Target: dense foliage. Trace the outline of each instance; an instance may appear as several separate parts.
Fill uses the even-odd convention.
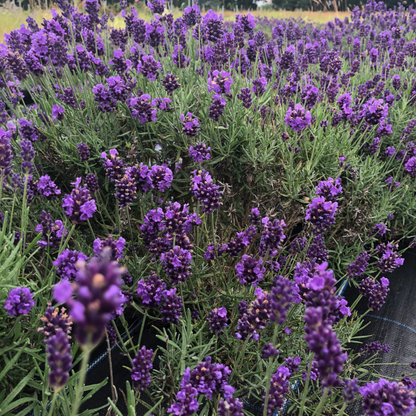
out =
[[[87,0],[84,15],[62,0],[58,2],[61,11],[39,25],[29,17],[26,25],[6,35],[0,51],[0,307],[0,414],[77,414],[79,405],[106,383],[83,387],[90,353],[105,335],[109,344],[118,343],[132,365],[125,392],[131,416],[138,401],[149,407],[149,413],[178,415],[205,414],[232,415],[251,414],[246,402],[264,403],[264,416],[282,411],[297,415],[344,414],[348,403],[361,399],[364,413],[408,415],[414,406],[412,374],[399,381],[379,379],[374,363],[389,346],[373,342],[356,349],[364,319],[355,312],[358,302],[367,302],[369,311],[381,309],[389,290],[389,274],[403,263],[402,250],[415,243],[416,146],[414,142],[416,18],[413,8],[388,11],[384,3],[369,3],[345,19],[318,26],[302,21],[255,18],[249,14],[236,16],[235,22],[226,22],[212,10],[202,17],[196,3],[175,20],[165,10],[164,0],[153,0],[148,6],[155,16],[151,22],[142,21],[134,8],[123,11],[126,29],[111,29],[111,16],[101,15],[97,0]],[[157,353],[147,348],[144,337],[134,344],[129,336],[125,312],[143,317],[141,326],[151,322],[162,344]],[[347,284],[354,288],[357,297],[351,305],[341,296]],[[120,415],[114,396],[108,402]]]

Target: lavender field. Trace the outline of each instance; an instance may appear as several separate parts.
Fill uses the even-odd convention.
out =
[[[352,405],[368,416],[409,415],[415,407],[416,362],[402,363],[403,377],[394,380],[379,373],[381,357],[391,346],[362,337],[365,314],[381,310],[389,293],[391,273],[404,264],[404,251],[416,247],[416,110],[416,10],[399,5],[392,10],[374,1],[325,23],[244,13],[230,20],[213,10],[202,13],[196,2],[174,18],[163,0],[148,2],[148,20],[122,0],[120,16],[106,15],[97,0],[85,0],[85,11],[63,0],[41,23],[29,15],[25,23],[5,34],[0,56],[0,415],[164,415],[187,416],[294,415],[299,416],[348,415]],[[112,386],[119,367],[111,368],[111,376],[91,385],[86,374],[88,366],[98,348],[108,349],[110,359],[123,353],[129,374],[121,386]],[[111,393],[100,409],[84,405],[109,385]],[[149,347],[148,331],[158,339],[157,349]],[[138,338],[129,333],[135,324],[140,327]],[[366,305],[367,313],[358,315],[357,305]],[[342,297],[347,287],[355,298]]]

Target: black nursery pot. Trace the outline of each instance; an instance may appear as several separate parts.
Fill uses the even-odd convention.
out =
[[[384,363],[401,363],[401,365],[381,365],[376,367],[382,377],[401,378],[415,372],[409,364],[416,360],[416,250],[412,249],[407,251],[404,255],[405,260],[404,264],[393,272],[385,275],[390,281],[389,286],[390,290],[387,297],[386,302],[378,312],[371,312],[365,316],[365,323],[370,323],[360,334],[370,336],[362,342],[367,343],[378,341],[382,344],[388,344],[391,348],[390,352],[381,354],[379,362]],[[362,415],[363,411],[360,403],[356,403],[348,408],[348,415],[353,416]],[[363,298],[358,305],[357,310],[360,315],[367,311],[367,299]],[[344,293],[347,300],[355,298],[357,289],[349,288]],[[409,415],[416,416],[416,409]]]

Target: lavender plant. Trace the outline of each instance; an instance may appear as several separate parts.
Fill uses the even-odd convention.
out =
[[[9,33],[0,50],[0,311],[0,413],[77,415],[81,401],[104,385],[84,386],[90,351],[105,338],[118,345],[130,363],[131,377],[124,390],[131,413],[139,403],[155,414],[191,415],[203,412],[224,416],[248,414],[247,402],[258,400],[264,414],[345,414],[347,404],[361,400],[364,414],[409,414],[414,406],[412,373],[402,380],[388,381],[378,375],[376,361],[390,346],[372,342],[358,351],[350,345],[359,342],[364,317],[356,313],[358,301],[368,305],[368,311],[381,309],[390,290],[387,275],[404,263],[403,253],[416,233],[414,222],[416,158],[414,107],[416,102],[415,55],[415,9],[401,5],[391,11],[381,2],[354,9],[350,17],[318,26],[301,20],[281,20],[239,15],[230,23],[212,9],[203,16],[195,3],[176,19],[166,11],[164,0],[148,1],[153,17],[148,23],[140,18],[135,8],[120,4],[126,28],[112,29],[97,0],[87,0],[83,14],[65,0],[60,0],[57,11],[39,27],[30,17],[26,25]],[[127,310],[143,317],[139,341],[125,335]],[[156,353],[146,347],[142,333],[149,322],[156,327],[161,345]],[[340,295],[348,284],[357,295],[351,304]],[[114,397],[110,397],[109,410],[121,414]]]

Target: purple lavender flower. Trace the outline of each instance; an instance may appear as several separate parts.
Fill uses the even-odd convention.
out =
[[[148,349],[144,346],[139,350],[132,362],[131,377],[133,381],[134,389],[143,392],[150,385],[151,381],[150,372],[153,367],[152,361],[153,357],[153,349]]]
[[[160,306],[163,300],[163,297],[166,290],[166,284],[153,272],[146,281],[139,280],[138,284],[137,293],[140,298],[141,298],[143,303],[150,307]]]
[[[360,114],[365,119],[368,124],[373,125],[381,124],[386,119],[388,115],[388,111],[389,107],[387,103],[385,105],[382,99],[377,100],[374,98],[369,99],[363,106]]]
[[[44,197],[48,200],[51,200],[57,198],[57,196],[61,194],[61,191],[51,179],[48,175],[45,175],[41,177],[40,176],[37,186],[38,193],[43,197]]]
[[[263,229],[259,246],[259,253],[263,258],[269,250],[271,256],[276,255],[278,250],[281,248],[281,244],[286,237],[283,233],[283,229],[286,225],[284,220],[280,220],[276,219],[270,222],[268,217],[265,217],[262,219]]]
[[[71,347],[66,333],[61,328],[55,334],[50,336],[45,340],[46,346],[47,359],[50,369],[48,377],[50,386],[54,388],[55,392],[61,390],[65,385],[69,377],[69,372],[72,367]]]
[[[163,323],[167,323],[178,324],[182,313],[182,303],[181,296],[176,295],[177,288],[173,289],[167,290],[163,293],[164,301],[161,307],[161,315]]]
[[[57,258],[57,259],[53,261],[53,265],[57,267],[57,275],[63,279],[71,281],[75,279],[77,271],[76,264],[79,262],[85,261],[89,258],[81,252],[74,250],[65,249]]]
[[[226,391],[228,387],[228,378],[231,373],[230,369],[222,364],[212,363],[212,359],[208,355],[203,362],[201,362],[191,371],[189,367],[185,370],[183,378],[181,382],[181,386],[183,389],[186,385],[190,385],[198,390],[199,394],[204,394],[211,400],[214,394],[222,393]]]
[[[180,87],[180,84],[178,82],[179,78],[176,78],[174,74],[166,74],[164,79],[161,82],[165,89],[168,94],[170,95],[174,92],[173,91]]]
[[[130,109],[133,118],[139,120],[140,124],[144,124],[148,122],[153,122],[157,121],[156,114],[157,116],[157,108],[151,108],[157,106],[158,102],[157,100],[153,100],[149,94],[144,94],[139,97],[132,97],[127,100],[127,104]]]
[[[180,120],[182,120],[182,131],[185,135],[189,137],[193,137],[197,135],[197,134],[200,130],[199,121],[197,118],[193,117],[192,113],[188,112],[186,116],[183,113],[180,117]]]
[[[345,403],[349,403],[353,401],[357,395],[359,391],[358,380],[356,379],[350,380],[345,378],[344,383],[344,387],[342,393],[342,397]]]
[[[382,236],[387,232],[387,228],[385,224],[379,223],[380,224],[376,224],[373,228],[375,234]]]
[[[394,146],[388,146],[386,150],[385,151],[385,155],[386,153],[387,157],[391,157],[394,156],[396,150]]]
[[[192,156],[193,161],[198,163],[210,159],[210,155],[209,150],[210,152],[211,148],[206,146],[206,144],[201,142],[202,143],[198,143],[194,146],[190,146],[189,150],[189,154],[191,158]]]
[[[227,315],[227,311],[225,307],[222,307],[218,309],[216,308],[211,311],[207,320],[210,324],[210,325],[209,329],[213,331],[218,335],[220,334],[223,329],[227,326],[228,319]]]
[[[368,265],[368,260],[370,259],[370,255],[366,252],[363,252],[358,256],[356,260],[347,267],[346,272],[348,276],[349,279],[351,279],[355,276],[361,276],[364,272],[366,269]]]
[[[303,251],[304,250],[308,243],[307,239],[303,237],[298,237],[300,238],[297,238],[291,242],[291,247],[289,251],[289,254],[296,254]]]
[[[377,265],[382,273],[390,273],[396,268],[400,267],[404,262],[404,258],[400,258],[400,253],[397,252],[397,247],[390,243],[386,244],[381,244],[375,248],[381,253],[382,253],[382,257],[378,260]]]
[[[88,189],[84,187],[80,188],[81,178],[77,178],[76,182],[72,183],[75,187],[75,188],[70,195],[65,195],[62,206],[65,210],[65,213],[69,218],[73,224],[77,224],[88,219],[92,217],[94,213],[97,209],[94,199],[92,199]]]
[[[177,393],[176,398],[177,401],[171,405],[167,411],[169,413],[173,413],[174,416],[193,416],[200,406],[197,400],[198,390],[189,384],[185,386]]]
[[[22,172],[24,175],[28,175],[32,174],[34,170],[33,161],[35,154],[32,144],[29,140],[25,139],[23,139],[20,144],[21,150],[20,155],[21,153],[22,161],[23,159],[21,166]]]
[[[261,358],[264,359],[268,359],[271,357],[273,358],[279,355],[279,350],[276,349],[272,343],[267,343],[269,344],[265,344],[261,353]]]
[[[260,224],[261,220],[260,216],[260,212],[258,208],[256,206],[254,209],[253,207],[249,216],[249,219],[250,223],[255,225]]]
[[[365,345],[364,348],[360,349],[360,355],[364,356],[368,355],[372,355],[385,353],[389,353],[391,349],[391,347],[387,344],[382,344],[378,341],[375,341]]]
[[[64,234],[67,235],[68,231],[60,220],[52,221],[52,215],[43,210],[40,216],[41,223],[36,226],[35,231],[40,233],[41,231],[43,239],[38,241],[38,245],[43,248],[47,247],[49,245],[54,248],[59,248]]]
[[[311,367],[310,374],[310,380],[314,380],[312,381],[318,380],[318,379],[320,376],[319,371],[316,360],[313,360],[312,362],[312,366],[310,366],[310,364],[307,365],[306,369],[307,370],[302,372],[302,379],[304,382],[306,381],[309,369]]]
[[[316,227],[314,231],[319,234],[324,232],[330,228],[335,222],[335,214],[337,210],[338,204],[337,202],[325,201],[325,197],[319,196],[310,203],[309,207],[306,211],[306,215],[305,220],[309,221]]]
[[[254,29],[256,25],[255,20],[255,19],[251,13],[246,14],[248,15],[237,15],[236,18],[236,22],[237,22],[242,26],[245,33],[251,33]]]
[[[270,416],[275,414],[276,410],[280,410],[283,406],[285,402],[285,397],[289,390],[289,381],[290,373],[287,367],[283,366],[280,366],[275,374],[272,374],[270,381],[269,398],[268,397],[267,415]],[[265,400],[265,396],[263,396],[263,403]]]
[[[77,146],[78,153],[82,161],[88,161],[88,160],[90,157],[90,152],[88,146],[84,143],[79,143]]]
[[[271,291],[270,301],[271,311],[270,318],[273,322],[277,322],[278,325],[282,325],[286,319],[288,310],[294,300],[294,293],[296,293],[297,285],[296,287],[295,283],[287,279],[282,276],[276,276],[273,280],[273,285]]]
[[[123,258],[123,252],[126,240],[120,236],[118,240],[114,240],[112,236],[110,236],[104,240],[100,240],[99,238],[95,239],[93,243],[93,249],[94,253],[97,257],[101,258],[104,251],[108,248],[111,250],[111,258],[110,256],[111,261],[115,261],[119,260]]]
[[[251,90],[248,88],[242,88],[240,93],[238,95],[237,93],[237,98],[243,102],[243,107],[247,108],[247,109],[251,107],[252,103],[252,101]]]
[[[191,253],[187,250],[182,250],[179,246],[175,246],[174,248],[165,253],[162,253],[161,258],[162,265],[165,267],[166,276],[170,278],[170,284],[175,285],[185,282],[187,278],[191,275],[191,263],[192,257]]]
[[[219,15],[212,10],[209,10],[204,17],[202,22],[203,24],[203,29],[204,33],[209,41],[216,43],[220,39],[222,38],[223,34],[223,18],[221,14]]]
[[[0,127],[0,180],[2,184],[4,181],[11,172],[13,166],[11,163],[13,158],[10,141],[11,137],[11,133],[5,132]]]
[[[223,71],[214,70],[208,78],[208,91],[213,92],[219,95],[226,94],[230,94],[230,89],[233,82],[232,78],[230,73]]]
[[[61,312],[59,312],[59,308],[53,308],[50,302],[48,302],[47,307],[44,314],[40,319],[41,322],[44,323],[44,327],[38,328],[38,332],[42,332],[47,339],[51,336],[56,335],[59,330],[63,331],[69,339],[72,328],[72,319],[68,315],[65,308],[61,308]]]
[[[33,306],[35,306],[35,302],[33,299],[33,295],[28,287],[18,287],[9,291],[8,297],[5,302],[5,308],[9,316],[26,315],[30,312]]]
[[[120,207],[126,207],[130,205],[136,198],[137,188],[135,180],[132,176],[131,172],[133,168],[127,167],[125,175],[121,179],[117,180],[115,185],[116,191],[116,198]]]
[[[265,78],[264,77],[260,77],[262,78],[252,80],[253,86],[251,91],[258,97],[260,97],[266,92],[267,82]]]
[[[243,285],[247,283],[251,284],[255,288],[263,278],[265,271],[265,267],[263,267],[263,259],[257,260],[251,256],[246,254],[242,256],[241,262],[237,263],[235,267],[236,273],[239,278],[240,283]]]
[[[409,173],[412,178],[414,178],[416,175],[416,157],[411,157],[405,164],[404,166],[406,171]]]
[[[247,229],[243,232],[237,232],[235,237],[231,238],[231,240],[227,243],[222,245],[222,248],[218,250],[218,254],[220,255],[224,252],[228,253],[231,257],[237,257],[244,248],[248,246],[253,240],[257,233],[257,227],[252,225],[247,227]]]
[[[90,173],[86,175],[85,180],[85,184],[88,189],[93,193],[99,190],[98,180],[95,174],[94,173]]]
[[[20,119],[19,121],[20,127],[20,132],[22,139],[28,140],[32,142],[37,141],[39,137],[38,131],[36,127],[33,126],[33,123],[24,119]]]
[[[300,357],[288,357],[285,361],[285,365],[288,369],[291,376],[299,370],[299,366],[301,362],[301,361]]]
[[[305,322],[307,325],[305,328],[305,339],[308,344],[308,348],[315,354],[315,358],[322,382],[322,387],[338,387],[343,383],[336,377],[342,373],[344,364],[347,358],[347,354],[342,352],[341,344],[333,330],[331,324],[323,324],[323,311],[321,307],[308,307],[305,312]]]
[[[199,8],[197,4],[195,4],[191,7],[189,7],[189,6],[185,8],[183,13],[182,18],[186,26],[189,28],[193,27],[195,24],[200,23],[201,19],[201,13]]]
[[[52,119],[61,121],[64,119],[64,115],[65,111],[63,107],[56,105],[54,105],[52,109]]]
[[[57,302],[66,303],[69,308],[69,312],[73,320],[77,324],[75,336],[78,342],[82,345],[87,345],[91,346],[97,344],[103,335],[106,327],[115,312],[121,308],[125,300],[121,292],[122,281],[121,276],[124,270],[115,262],[110,262],[111,250],[102,253],[102,259],[92,258],[88,264],[82,262],[78,264],[77,279],[71,284],[67,280],[63,280],[54,287],[54,297]],[[71,297],[75,292],[75,298]]]
[[[152,182],[154,187],[158,189],[158,191],[163,192],[170,188],[173,178],[172,171],[168,168],[166,164],[160,165],[162,166],[154,165],[152,167],[149,176]]]
[[[243,409],[243,402],[237,398],[233,398],[231,395],[231,397],[225,398],[221,398],[219,402],[218,413],[219,416],[244,416]]]
[[[303,107],[299,104],[294,106],[294,110],[290,106],[287,112],[285,118],[285,125],[289,126],[294,131],[302,131],[307,127],[311,125],[312,117],[309,111],[305,111]]]
[[[389,291],[389,280],[383,276],[381,279],[381,283],[377,283],[373,278],[368,277],[360,282],[359,289],[361,294],[368,297],[368,305],[369,309],[376,311],[380,310],[385,303],[385,299]]]
[[[226,102],[224,98],[217,94],[215,94],[212,101],[211,105],[209,109],[209,117],[213,120],[218,122],[223,113],[225,108]]]
[[[117,99],[114,98],[109,89],[102,84],[98,84],[91,89],[94,94],[94,99],[97,104],[99,110],[104,113],[108,112],[112,112],[116,109]]]
[[[271,297],[269,292],[263,291],[260,287],[255,290],[256,299],[251,303],[247,313],[248,322],[252,325],[254,329],[264,329],[266,325],[270,322],[271,312],[272,314],[271,305]]]
[[[363,397],[363,402],[362,406],[367,416],[388,415],[396,415],[405,416],[409,415],[415,406],[414,397],[414,393],[410,391],[401,383],[387,381],[381,377],[378,382],[372,382],[360,388],[360,393]]]
[[[328,178],[328,181],[320,181],[316,189],[316,195],[321,196],[327,201],[336,202],[338,195],[342,193],[341,179],[339,177],[335,180],[331,178]]]
[[[148,1],[147,5],[149,8],[153,13],[162,15],[164,11],[165,7],[165,1],[163,0],[150,0],[152,1]]]
[[[103,152],[100,157],[105,160],[104,165],[107,175],[112,182],[121,179],[125,173],[125,169],[123,161],[117,156],[118,152],[116,149],[111,149],[109,152],[109,159],[107,159],[107,153]]]
[[[204,213],[209,214],[220,207],[221,203],[221,193],[219,190],[219,186],[213,183],[212,178],[210,174],[204,170],[195,171],[190,172],[194,175],[191,179],[193,185],[191,189],[194,195],[201,203],[201,208]]]
[[[160,63],[156,61],[152,55],[144,55],[146,56],[142,56],[137,66],[137,72],[141,74],[152,82],[156,80],[159,74],[158,70],[162,69],[162,67]]]

